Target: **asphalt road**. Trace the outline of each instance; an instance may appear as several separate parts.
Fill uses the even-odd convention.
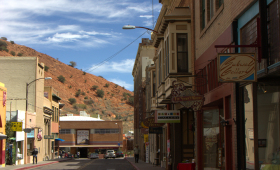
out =
[[[77,169],[80,170],[126,170],[134,170],[133,166],[126,160],[122,158],[110,159],[86,159],[80,158],[82,159],[75,159],[63,162],[61,162],[49,165],[38,167],[36,168],[32,168],[32,170],[43,170],[41,169],[48,170],[62,170],[60,169],[67,170]]]

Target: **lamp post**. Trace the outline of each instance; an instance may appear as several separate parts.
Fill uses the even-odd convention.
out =
[[[50,77],[46,77],[44,78],[39,78],[32,81],[28,83],[26,83],[26,108],[25,112],[26,110],[25,115],[25,130],[24,128],[25,134],[25,143],[24,147],[25,145],[24,149],[25,147],[24,152],[25,150],[24,157],[24,164],[27,164],[27,133],[29,129],[27,129],[27,121],[28,105],[28,91],[29,85],[38,80],[43,79],[47,80],[49,79],[53,79]]]
[[[153,32],[158,33],[158,32],[152,29],[144,27],[138,26],[128,25],[126,25],[121,28],[123,29],[130,29],[141,28],[146,29]]]
[[[119,124],[118,123],[114,123],[118,125],[119,134],[118,135],[118,145],[120,149],[120,140],[119,139],[120,135],[120,131]]]

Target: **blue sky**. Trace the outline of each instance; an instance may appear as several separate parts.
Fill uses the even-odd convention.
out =
[[[132,71],[137,50],[142,38],[150,38],[150,32],[146,32],[147,30],[139,28],[134,30],[123,30],[122,26],[129,24],[153,29],[161,8],[161,4],[156,0],[74,0],[6,0],[1,1],[0,10],[2,14],[0,18],[0,37],[5,37],[13,41],[17,44],[24,45],[34,49],[39,52],[46,54],[66,64],[70,64],[70,60],[77,63],[76,68],[98,76],[101,75],[106,79],[119,85],[124,87],[129,90],[133,91],[133,80]]]

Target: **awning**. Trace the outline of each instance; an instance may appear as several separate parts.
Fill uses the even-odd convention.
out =
[[[0,140],[6,139],[7,137],[7,135],[1,134],[0,135]]]
[[[55,141],[66,141],[60,138],[56,138]]]

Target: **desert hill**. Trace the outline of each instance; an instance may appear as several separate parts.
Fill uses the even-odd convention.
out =
[[[101,77],[83,71],[63,63],[45,54],[38,52],[31,48],[1,39],[0,42],[0,56],[20,57],[29,56],[35,56],[39,58],[39,62],[45,64],[45,77],[52,77],[52,80],[45,80],[45,86],[52,86],[55,90],[59,92],[59,96],[62,100],[60,102],[66,105],[62,108],[61,114],[64,115],[68,113],[79,114],[79,111],[85,111],[93,117],[97,117],[98,113],[103,120],[122,120],[125,133],[126,132],[133,128],[133,116],[134,112],[133,105],[133,92],[130,91]],[[104,92],[104,96],[99,98],[97,90]],[[58,76],[63,76],[65,79],[64,84],[59,80]],[[69,99],[73,101],[76,100],[76,103],[70,103]],[[7,44],[3,46],[3,41]]]

